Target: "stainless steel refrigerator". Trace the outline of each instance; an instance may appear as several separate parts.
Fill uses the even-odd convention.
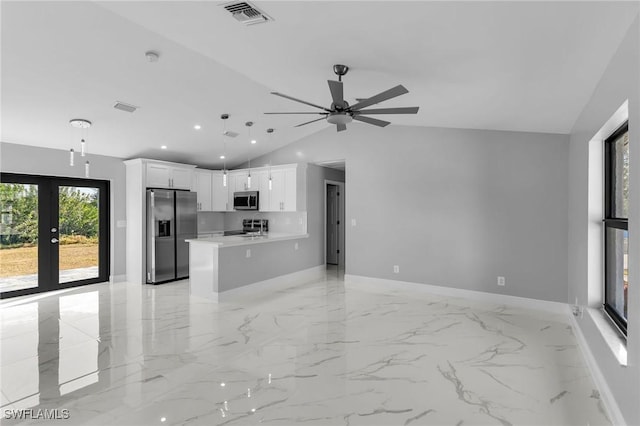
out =
[[[186,278],[189,276],[189,244],[184,240],[197,237],[197,204],[195,192],[159,189],[150,189],[146,191],[147,207],[147,266],[146,283],[155,284]]]

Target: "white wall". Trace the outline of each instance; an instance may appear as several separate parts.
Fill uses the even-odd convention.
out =
[[[589,281],[602,280],[602,276],[589,276],[589,271],[597,271],[590,262],[602,260],[589,256],[590,252],[597,252],[599,242],[589,238],[590,221],[588,216],[589,200],[589,142],[625,101],[629,102],[630,163],[629,269],[628,314],[627,367],[622,366],[602,338],[601,334],[589,315],[577,319],[580,328],[627,423],[631,425],[640,424],[640,314],[640,289],[637,284],[640,280],[640,161],[639,86],[640,58],[639,26],[637,18],[615,54],[587,104],[576,122],[570,136],[569,167],[569,264],[568,276],[569,280],[568,299],[573,303],[576,297],[580,305],[588,305],[591,298],[588,289]]]
[[[564,302],[567,296],[567,181],[568,137],[564,135],[392,126],[382,129],[357,123],[350,125],[348,131],[338,133],[331,127],[270,154],[273,163],[286,163],[301,158],[311,162],[346,159],[346,272],[350,274],[392,279]],[[496,286],[497,275],[506,276],[507,287]],[[394,264],[400,265],[400,274],[392,273]],[[351,219],[356,219],[357,226],[351,227]]]
[[[117,221],[126,220],[125,203],[125,167],[120,158],[95,155],[89,155],[88,159],[91,165],[91,178],[110,181],[111,203],[111,239],[110,244],[111,253],[110,257],[111,261],[110,274],[119,280],[124,279],[126,269],[125,246],[125,228],[116,227]],[[84,178],[84,164],[77,157],[75,167],[69,167],[69,155],[68,151],[5,143],[0,143],[0,171],[5,172],[51,176],[76,177]]]

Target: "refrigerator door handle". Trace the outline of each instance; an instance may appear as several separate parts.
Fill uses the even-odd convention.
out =
[[[147,239],[147,243],[150,244],[151,249],[151,264],[150,270],[147,277],[149,282],[154,283],[156,276],[156,263],[155,259],[156,255],[155,250],[156,241],[155,230],[155,217],[154,213],[155,201],[155,196],[153,191],[149,192],[150,198],[150,206],[149,210],[147,224],[148,222],[148,235],[151,237]]]

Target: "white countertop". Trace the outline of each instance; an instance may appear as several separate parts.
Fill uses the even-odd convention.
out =
[[[193,239],[187,239],[187,243],[208,244],[213,244],[222,248],[227,247],[265,243],[288,240],[308,238],[310,234],[277,233],[279,232],[269,232],[260,236],[239,235],[223,236],[217,236]]]

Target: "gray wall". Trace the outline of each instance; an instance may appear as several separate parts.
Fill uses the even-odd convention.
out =
[[[576,297],[580,305],[588,305],[589,298],[588,280],[602,280],[602,277],[589,277],[589,246],[595,243],[588,238],[589,222],[588,218],[589,192],[589,142],[625,100],[629,100],[630,164],[629,271],[629,280],[632,284],[628,292],[628,336],[627,341],[628,367],[621,367],[588,314],[576,320],[619,406],[627,424],[640,425],[640,326],[640,288],[632,283],[640,283],[640,185],[640,163],[639,92],[640,28],[637,18],[614,56],[572,130],[570,141],[569,208],[569,301],[573,303]]]
[[[302,158],[311,162],[346,159],[346,273],[352,274],[512,295],[561,302],[567,302],[567,185],[568,135],[391,126],[383,129],[353,123],[346,132],[338,133],[331,127],[270,154],[273,163],[287,163]],[[506,276],[506,287],[496,286],[497,275]],[[400,265],[400,274],[393,274],[393,265]]]
[[[125,227],[117,228],[116,222],[126,220],[125,205],[125,167],[121,159],[113,157],[94,155],[89,155],[87,158],[91,166],[91,178],[110,181],[111,199],[111,263],[110,274],[118,279],[124,279],[126,269],[125,250]],[[52,176],[75,177],[84,178],[84,162],[78,154],[76,157],[76,164],[73,168],[69,166],[69,155],[68,151],[5,143],[0,143],[0,171],[5,172]]]

